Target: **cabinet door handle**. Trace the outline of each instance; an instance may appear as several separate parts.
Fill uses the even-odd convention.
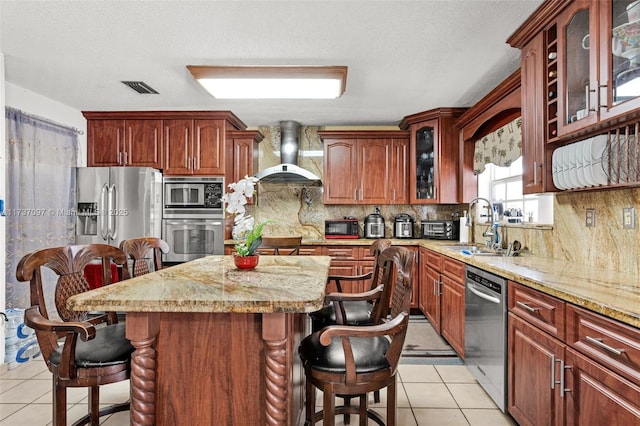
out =
[[[533,166],[533,183],[536,184],[537,182],[537,161],[534,161]]]
[[[198,161],[197,162],[197,157],[193,157],[193,168],[194,170],[198,170],[200,167],[200,165]]]
[[[551,355],[551,389],[555,390],[555,386],[557,383],[560,387],[560,397],[563,398],[566,391],[570,391],[567,389],[565,389],[565,370],[569,368],[565,366],[564,360],[558,359],[555,358],[555,355]],[[560,364],[560,376],[559,380],[555,380],[555,366],[556,362]]]
[[[187,169],[190,170],[191,168],[191,157],[187,157]]]
[[[555,364],[556,360],[555,359],[555,355],[551,355],[551,364],[550,373],[551,379],[550,383],[551,385],[550,387],[552,390],[555,389],[555,383],[556,385],[555,376]]]
[[[122,165],[122,152],[119,151],[118,154],[117,164],[120,165]]]
[[[535,313],[540,309],[538,308],[534,308],[530,306],[525,303],[520,301],[516,301],[516,305],[517,305],[523,308],[529,312],[531,313]]]
[[[585,340],[599,347],[600,348],[619,356],[620,355],[621,355],[626,351],[623,349],[617,349],[612,347],[608,345],[603,342],[602,338],[596,338],[589,336],[585,336]]]
[[[126,152],[124,152],[124,165],[127,166],[125,165],[129,164],[128,157],[128,153]]]

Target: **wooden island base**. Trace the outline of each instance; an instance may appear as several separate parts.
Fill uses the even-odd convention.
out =
[[[126,334],[136,349],[132,358],[131,387],[131,425],[299,425],[303,414],[303,387],[304,375],[297,353],[298,344],[308,331],[307,315],[299,313],[188,313],[153,312],[128,312]]]

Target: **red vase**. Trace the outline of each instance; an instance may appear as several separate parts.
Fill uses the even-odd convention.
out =
[[[253,269],[258,265],[259,257],[258,255],[244,256],[238,256],[234,254],[234,263],[238,269]]]

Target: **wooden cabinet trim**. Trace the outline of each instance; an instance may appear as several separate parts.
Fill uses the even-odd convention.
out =
[[[241,130],[245,130],[247,126],[231,111],[83,111],[82,114],[87,120],[98,119],[222,119],[227,121],[236,129]]]

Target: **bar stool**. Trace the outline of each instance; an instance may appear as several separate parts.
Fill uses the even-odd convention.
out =
[[[285,237],[262,237],[262,241],[257,251],[258,254],[269,255],[267,254],[278,255],[299,255],[302,238],[302,236],[291,237],[287,236]]]
[[[312,425],[323,419],[323,426],[333,426],[337,414],[358,414],[361,426],[366,425],[369,418],[380,425],[385,425],[384,419],[376,412],[368,409],[367,394],[387,387],[387,399],[386,424],[392,426],[396,425],[396,372],[408,326],[412,280],[412,267],[414,260],[414,253],[403,247],[392,247],[381,253],[380,260],[384,263],[391,262],[394,267],[386,269],[382,279],[386,296],[392,288],[393,294],[389,305],[390,315],[388,320],[377,325],[365,326],[332,325],[325,328],[306,337],[299,346],[299,354],[304,367],[306,380],[305,425]],[[345,398],[359,398],[359,406],[346,405],[335,407],[335,396]],[[323,390],[323,410],[315,413],[315,388]]]
[[[66,426],[67,414],[66,388],[71,387],[88,387],[88,413],[74,424],[78,425],[89,424],[98,426],[100,416],[129,409],[129,402],[113,405],[100,409],[99,402],[99,386],[125,380],[130,377],[130,357],[134,349],[125,336],[125,325],[118,322],[114,311],[97,316],[69,310],[66,303],[69,297],[90,290],[83,273],[84,267],[95,259],[102,259],[103,285],[111,285],[111,264],[126,266],[126,256],[119,248],[104,244],[92,244],[84,246],[66,246],[38,250],[24,256],[17,265],[16,276],[18,281],[29,282],[32,306],[25,310],[25,324],[35,330],[42,356],[53,376],[53,426]],[[42,282],[43,269],[50,269],[58,275],[55,291],[55,306],[47,307]],[[128,271],[125,266],[122,271],[122,279],[128,278]],[[48,314],[57,310],[60,320]]]
[[[124,240],[120,243],[120,248],[132,261],[132,269],[129,274],[134,277],[150,273],[151,271],[146,258],[150,251],[153,250],[153,266],[155,271],[162,269],[162,264],[161,253],[169,253],[169,246],[164,240],[154,237],[141,237]]]

